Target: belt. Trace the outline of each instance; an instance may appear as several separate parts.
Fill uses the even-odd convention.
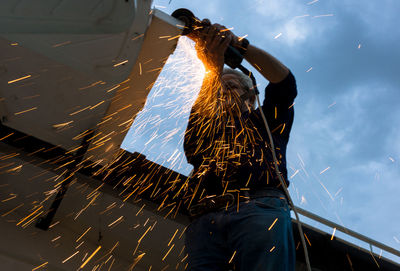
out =
[[[246,201],[253,199],[264,197],[268,197],[281,198],[286,200],[285,194],[281,191],[274,188],[263,188],[265,189],[251,190],[237,190],[238,193],[226,193],[222,195],[213,196],[202,199],[199,203],[194,205],[189,208],[189,215],[192,220],[203,215],[210,212],[217,211],[221,209],[226,209],[230,207],[236,203]]]

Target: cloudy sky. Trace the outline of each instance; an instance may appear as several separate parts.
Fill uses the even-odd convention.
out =
[[[400,69],[400,51],[398,45],[400,38],[398,13],[400,2],[395,0],[372,0],[368,1],[350,0],[320,0],[308,1],[294,0],[198,1],[155,0],[153,6],[169,14],[179,7],[189,8],[198,18],[208,18],[213,22],[234,28],[233,32],[240,36],[247,35],[250,42],[274,55],[291,69],[297,80],[299,94],[295,106],[295,120],[288,148],[288,171],[292,181],[290,189],[295,204],[305,209],[381,242],[400,250],[400,158],[400,77],[397,73]],[[189,111],[201,83],[201,66],[187,40],[181,39],[178,49],[170,58],[151,93],[143,112],[138,116],[122,146],[128,150],[142,152],[150,159],[185,174],[190,172],[191,166],[186,163],[182,148],[182,139],[186,126]],[[259,90],[263,89],[268,82],[258,75]],[[315,222],[304,220],[308,223],[331,232]],[[400,263],[399,257],[389,257]],[[369,247],[361,242],[357,242],[364,247]]]

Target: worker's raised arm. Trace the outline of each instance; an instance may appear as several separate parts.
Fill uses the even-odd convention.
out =
[[[226,35],[230,37],[232,46],[239,50],[244,57],[258,72],[271,83],[279,83],[287,77],[289,73],[289,69],[277,59],[273,56],[267,52],[251,44],[245,39],[240,38],[230,31],[226,31]]]
[[[267,52],[253,45],[249,44],[247,48],[245,55],[244,53],[244,58],[263,75],[266,79],[272,83],[278,83],[285,79],[289,73],[289,69],[277,59],[273,56]]]

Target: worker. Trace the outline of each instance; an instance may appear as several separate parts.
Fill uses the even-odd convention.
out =
[[[295,252],[290,211],[284,191],[277,175],[274,171],[274,162],[266,129],[259,110],[264,112],[274,141],[280,175],[288,186],[286,163],[286,151],[294,115],[293,103],[297,93],[295,79],[290,70],[273,56],[243,39],[239,38],[224,26],[217,24],[212,24],[206,19],[201,22],[204,26],[192,32],[189,36],[195,43],[197,54],[206,69],[201,89],[192,107],[188,125],[185,133],[184,148],[188,162],[194,166],[190,180],[194,184],[193,195],[189,208],[191,222],[186,231],[185,245],[188,256],[188,270],[193,271],[242,270],[240,271],[295,270]],[[269,83],[265,89],[265,98],[260,109],[255,109],[255,93],[253,84],[249,77],[240,71],[224,68],[224,54],[229,45],[237,49],[244,57]]]

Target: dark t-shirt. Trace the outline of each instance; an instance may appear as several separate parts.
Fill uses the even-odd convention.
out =
[[[260,113],[259,109],[244,113],[239,117],[229,120],[216,117],[212,119],[202,117],[192,109],[185,135],[184,148],[188,162],[194,166],[192,181],[196,183],[200,183],[198,193],[204,189],[201,196],[212,195],[218,195],[226,191],[238,190],[243,188],[252,190],[266,187],[282,189],[279,179],[276,175],[267,132]],[[293,103],[297,93],[295,78],[291,72],[284,80],[278,83],[269,83],[265,90],[265,98],[262,108],[271,131],[279,164],[279,170],[288,186],[286,163],[286,150],[294,115]]]

